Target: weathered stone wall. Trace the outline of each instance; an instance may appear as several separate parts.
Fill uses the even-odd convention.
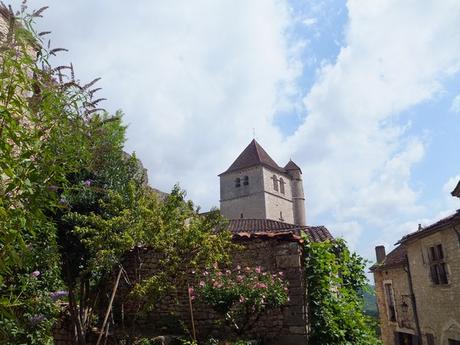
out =
[[[292,197],[291,179],[288,175],[282,174],[273,170],[264,167],[262,168],[265,194],[266,219],[280,220],[280,211],[284,222],[294,224],[294,219]],[[281,177],[285,183],[284,188],[284,195],[282,192],[278,182],[278,192],[274,189],[273,180],[273,174],[279,180]]]
[[[428,236],[412,241],[407,244],[407,250],[413,282],[422,337],[426,345],[426,333],[434,334],[435,344],[448,345],[448,339],[460,340],[460,240],[453,228],[451,227],[444,230],[438,231]],[[432,282],[430,276],[430,266],[428,256],[429,247],[434,246],[439,244],[442,245],[443,250],[448,273],[448,284],[437,285]],[[460,226],[456,226],[460,231]]]
[[[240,242],[244,248],[233,255],[232,265],[256,267],[260,266],[264,272],[283,272],[289,284],[289,296],[290,300],[286,306],[263,315],[254,325],[249,333],[253,337],[266,338],[274,344],[305,344],[307,319],[305,278],[302,267],[303,263],[300,243],[267,237],[263,239],[250,239]],[[186,287],[181,288],[176,295],[163,298],[155,307],[152,312],[147,313],[144,317],[139,317],[138,309],[139,305],[131,302],[126,297],[131,288],[124,279],[119,287],[119,291],[115,304],[115,317],[121,329],[135,319],[136,334],[153,335],[171,332],[168,328],[172,329],[179,318],[188,330],[192,330],[188,297]],[[137,248],[127,256],[124,264],[130,281],[133,282],[144,279],[161,270],[154,252],[144,248]],[[230,333],[229,329],[217,323],[221,318],[207,306],[194,301],[194,316],[198,337],[203,338],[210,336],[226,338]]]
[[[220,206],[221,214],[229,219],[239,219],[243,213],[243,218],[250,219],[270,219],[278,221],[282,221],[293,224],[294,222],[294,215],[292,197],[292,181],[289,175],[280,173],[262,166],[255,167],[223,175],[220,178],[220,191],[221,199]],[[284,182],[284,193],[282,193],[278,183],[278,191],[275,190],[272,177],[275,175],[278,180],[282,178]],[[235,179],[240,177],[241,181],[240,187],[235,187]],[[247,175],[249,179],[249,185],[243,185],[243,179]]]
[[[244,218],[249,219],[262,219],[266,218],[264,195],[264,185],[263,180],[262,167],[258,166],[227,174],[220,176],[220,210],[222,215],[229,219],[239,219],[242,213]],[[241,179],[240,187],[235,187],[235,181],[236,177]],[[244,186],[243,180],[246,175],[249,179],[249,184]]]
[[[381,338],[385,345],[393,345],[395,337],[394,332],[401,332],[415,335],[415,324],[414,313],[410,296],[410,291],[408,277],[402,265],[395,267],[375,271],[374,276],[380,327],[381,331]],[[391,283],[392,285],[396,311],[396,322],[391,321],[389,317],[387,303],[384,288],[384,283]]]

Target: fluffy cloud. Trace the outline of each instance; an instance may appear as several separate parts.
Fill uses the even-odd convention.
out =
[[[418,203],[418,191],[411,186],[411,168],[424,157],[425,145],[422,139],[408,135],[408,124],[401,123],[398,114],[417,104],[429,100],[441,91],[443,80],[459,70],[460,48],[455,42],[460,38],[460,27],[454,23],[459,21],[460,5],[457,1],[427,2],[422,7],[415,1],[348,1],[349,21],[346,31],[345,42],[335,63],[324,66],[318,73],[318,80],[304,99],[309,116],[288,143],[289,150],[295,151],[304,167],[310,200],[310,212],[314,217],[325,213],[345,223],[354,220],[369,227],[362,232],[375,232],[374,241],[379,232],[395,228],[406,220],[420,217],[425,210]],[[399,235],[409,227],[398,227],[399,234],[392,231],[392,235]],[[355,242],[356,232],[351,232],[350,237]]]

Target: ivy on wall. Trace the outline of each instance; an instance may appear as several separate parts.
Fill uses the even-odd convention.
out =
[[[305,264],[309,306],[309,323],[310,327],[308,344],[313,345],[374,345],[381,344],[375,333],[374,320],[363,313],[364,306],[363,293],[368,285],[364,272],[366,261],[355,253],[350,252],[344,240],[340,239],[322,242],[311,242],[307,239],[304,244],[306,255]]]

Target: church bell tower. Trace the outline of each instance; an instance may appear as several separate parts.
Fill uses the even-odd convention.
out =
[[[302,172],[299,166],[291,160],[284,168],[280,167],[268,154],[254,138],[226,171],[220,174],[220,209],[223,216],[229,219],[268,219],[302,226],[306,225],[305,208],[305,200],[302,179]]]

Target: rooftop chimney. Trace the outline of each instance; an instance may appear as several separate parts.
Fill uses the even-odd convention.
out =
[[[381,245],[380,246],[376,246],[375,248],[377,263],[380,264],[384,261],[386,257],[385,246]]]

